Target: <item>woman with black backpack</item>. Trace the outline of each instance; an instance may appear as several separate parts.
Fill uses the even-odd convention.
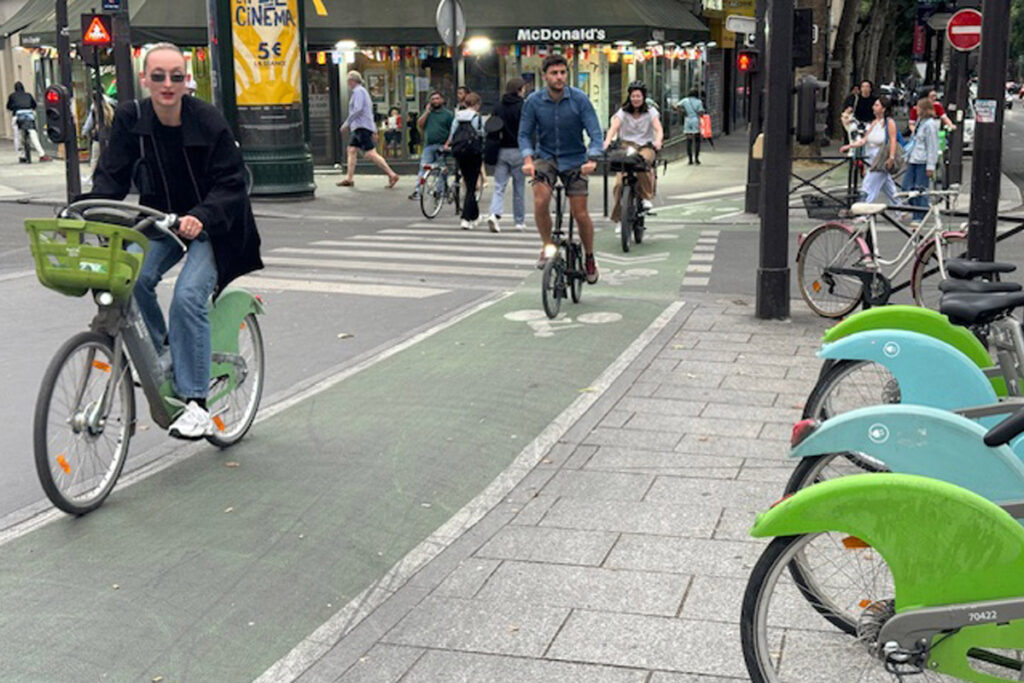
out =
[[[514,76],[507,82],[504,94],[488,122],[487,129],[494,132],[488,137],[485,153],[485,162],[495,166],[494,175],[495,185],[487,223],[492,232],[500,232],[500,221],[503,211],[504,197],[509,178],[511,178],[513,187],[513,214],[516,231],[525,231],[525,178],[522,170],[523,158],[518,145],[519,122],[527,86],[524,79]],[[497,130],[496,122],[500,121],[500,130]],[[487,158],[489,152],[493,158]]]
[[[476,226],[480,215],[475,191],[480,175],[483,158],[483,148],[484,126],[480,113],[481,99],[476,93],[469,93],[464,100],[465,108],[457,111],[444,149],[450,149],[459,167],[465,187],[460,226],[465,230],[473,230]]]

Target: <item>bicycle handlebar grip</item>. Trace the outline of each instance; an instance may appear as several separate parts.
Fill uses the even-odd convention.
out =
[[[1024,431],[1024,409],[1021,409],[996,425],[986,433],[983,440],[986,446],[993,447],[1007,444]]]

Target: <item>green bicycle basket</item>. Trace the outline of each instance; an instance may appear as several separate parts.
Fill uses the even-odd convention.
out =
[[[143,235],[129,228],[91,221],[58,218],[26,219],[26,227],[39,281],[45,286],[68,296],[82,296],[91,289],[109,291],[118,301],[130,297],[150,243]],[[137,244],[142,250],[142,254],[125,251],[130,244]]]

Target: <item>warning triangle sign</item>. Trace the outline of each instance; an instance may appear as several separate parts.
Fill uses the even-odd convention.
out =
[[[94,46],[103,47],[110,46],[112,42],[111,32],[104,20],[106,18],[102,15],[93,15],[91,19],[83,33],[82,43],[86,46]]]

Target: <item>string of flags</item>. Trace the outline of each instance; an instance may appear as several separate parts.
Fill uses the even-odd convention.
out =
[[[494,46],[494,52],[503,57],[527,58],[532,57],[544,58],[552,52],[564,54],[571,61],[579,51],[579,57],[584,60],[589,60],[598,52],[603,52],[612,63],[621,60],[625,63],[642,62],[658,58],[674,60],[700,60],[703,56],[703,48],[686,48],[675,46],[654,45],[642,48],[629,45],[609,45],[601,46],[585,44],[580,46],[566,46],[561,49],[550,49],[548,45],[514,44]],[[376,62],[394,62],[403,59],[407,61],[452,58],[452,47],[439,46],[411,47],[387,46],[360,48],[355,51]],[[317,52],[316,61],[320,64],[326,63],[332,56],[330,51]],[[471,52],[464,47],[462,55],[470,56]],[[336,54],[332,61],[338,62]]]

